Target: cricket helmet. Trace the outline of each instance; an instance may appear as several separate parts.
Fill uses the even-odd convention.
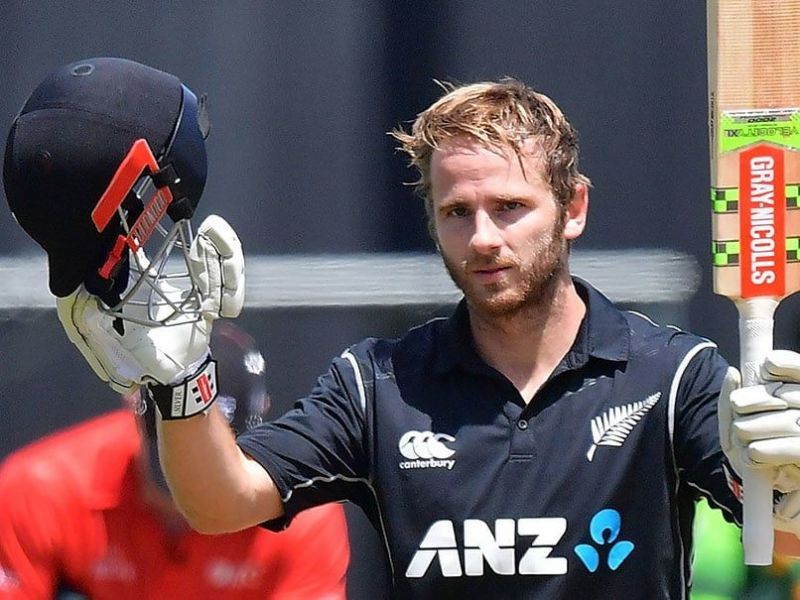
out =
[[[193,234],[189,222],[205,186],[207,170],[205,142],[209,129],[204,97],[199,98],[174,75],[123,58],[90,58],[68,64],[51,73],[36,87],[12,123],[4,155],[3,180],[9,206],[20,226],[47,252],[50,290],[56,297],[65,297],[83,284],[89,292],[101,298],[111,313],[136,296],[139,282],[146,281],[150,289],[144,322],[168,321],[176,305],[173,297],[170,311],[158,310],[164,299],[152,290],[165,275],[167,259],[175,247],[187,252]],[[178,294],[184,302],[177,312],[188,311],[196,300],[189,270],[185,272],[190,291]]]

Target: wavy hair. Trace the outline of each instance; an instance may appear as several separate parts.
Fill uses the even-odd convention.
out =
[[[559,107],[549,98],[513,78],[504,78],[496,82],[482,82],[464,85],[435,81],[444,90],[444,95],[416,117],[408,132],[399,127],[388,133],[400,143],[399,149],[409,157],[409,165],[417,170],[419,178],[411,184],[424,201],[430,227],[433,233],[433,218],[431,192],[431,158],[434,150],[447,140],[459,137],[467,137],[502,151],[510,147],[521,162],[526,142],[533,140],[543,153],[545,168],[545,178],[563,212],[571,199],[578,184],[591,185],[589,178],[580,173],[578,166],[579,152],[577,134]]]

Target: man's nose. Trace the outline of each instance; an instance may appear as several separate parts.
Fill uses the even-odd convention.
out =
[[[475,251],[483,254],[492,252],[501,246],[503,242],[502,233],[500,229],[490,214],[483,210],[480,210],[475,213],[474,231],[470,243],[471,248]]]

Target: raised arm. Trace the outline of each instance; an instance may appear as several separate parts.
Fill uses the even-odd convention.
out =
[[[216,317],[236,317],[242,308],[244,297],[244,260],[240,242],[232,228],[220,217],[212,215],[201,224],[189,252],[189,268],[198,286],[203,316],[198,319],[190,315],[166,324],[143,324],[126,318],[128,310],[135,311],[135,306],[122,306],[122,318],[108,313],[101,301],[81,286],[72,294],[57,301],[59,318],[69,338],[78,348],[99,377],[121,392],[144,386],[158,408],[160,457],[172,494],[192,526],[201,531],[215,533],[235,531],[282,515],[280,496],[272,480],[259,464],[245,456],[236,444],[228,422],[214,404],[218,388],[216,365],[209,353],[211,326]],[[174,293],[167,283],[157,281],[165,295]]]
[[[250,458],[236,445],[229,423],[216,407],[212,406],[207,414],[181,420],[161,421],[158,432],[160,460],[174,500],[193,528],[204,533],[222,533],[235,531],[280,517],[284,511],[279,493],[271,478],[258,462]]]
[[[196,95],[175,76],[129,60],[99,57],[64,65],[49,75],[34,90],[11,125],[4,162],[3,181],[9,205],[18,223],[48,253],[49,289],[57,298],[58,316],[68,336],[101,379],[123,394],[141,387],[147,388],[164,420],[176,421],[162,426],[162,448],[172,488],[188,515],[199,528],[219,530],[237,529],[280,512],[280,503],[268,476],[242,455],[220,418],[208,412],[216,396],[216,366],[208,350],[213,320],[238,316],[244,301],[244,259],[240,241],[231,227],[219,216],[208,216],[194,234],[191,221],[205,187],[207,170],[205,143],[210,131],[205,97]]]

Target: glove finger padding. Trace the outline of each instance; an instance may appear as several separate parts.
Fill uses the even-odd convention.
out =
[[[785,409],[787,410],[766,412],[738,417],[734,422],[732,431],[739,443],[743,445],[787,437],[794,438],[798,446],[798,455],[800,452],[800,410],[796,409]]]
[[[111,357],[125,353],[121,348],[101,348],[97,345],[95,336],[88,335],[88,329],[86,325],[87,313],[100,313],[97,298],[91,295],[82,286],[65,298],[57,298],[56,304],[58,316],[63,328],[69,339],[79,350],[99,378],[110,385],[117,393],[126,394],[133,392],[138,386],[137,381],[121,374],[117,369]]]
[[[739,417],[743,415],[748,415],[772,411],[780,411],[788,408],[787,402],[775,394],[785,384],[774,383],[768,384],[755,385],[733,390],[730,395],[730,399],[734,413]]]
[[[210,215],[200,225],[189,252],[189,267],[202,297],[202,309],[205,317],[212,320],[220,317],[231,318],[238,316],[243,306],[245,287],[244,258],[240,240],[230,225],[218,215]]]
[[[776,437],[769,439],[761,439],[751,442],[747,445],[747,449],[748,456],[760,466],[792,466],[800,464],[800,437],[796,436],[790,436]]]
[[[767,381],[775,381],[800,383],[800,354],[787,350],[773,350],[767,356],[762,366],[761,373],[762,378]]]

